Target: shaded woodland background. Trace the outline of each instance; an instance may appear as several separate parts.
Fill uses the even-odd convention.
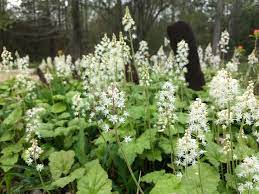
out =
[[[255,0],[22,0],[19,6],[10,4],[11,1],[4,0],[0,0],[0,53],[3,46],[5,46],[11,51],[17,51],[22,55],[29,54],[32,61],[39,61],[44,57],[50,56],[54,57],[58,50],[62,50],[67,54],[71,54],[76,58],[93,50],[95,44],[99,42],[104,33],[111,35],[113,33],[117,34],[122,30],[121,19],[124,13],[124,7],[128,5],[137,24],[137,41],[144,40],[148,41],[150,45],[151,53],[155,52],[163,42],[166,32],[166,27],[170,24],[179,20],[183,20],[191,24],[196,35],[198,44],[204,47],[211,41],[215,53],[220,36],[221,31],[225,29],[229,31],[231,38],[231,46],[243,45],[243,46],[249,54],[253,47],[253,41],[249,36],[254,30],[259,28],[259,1]]]

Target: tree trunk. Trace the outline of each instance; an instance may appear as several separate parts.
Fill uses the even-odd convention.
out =
[[[72,3],[72,25],[73,23],[72,32],[72,54],[75,60],[81,56],[81,32],[80,15],[80,11],[79,0],[73,0]]]
[[[239,25],[238,21],[240,16],[240,10],[242,6],[242,2],[239,0],[234,0],[233,5],[232,3],[232,8],[231,13],[229,26],[230,36],[233,41],[235,41],[232,43],[237,44],[237,42],[239,34]]]
[[[223,14],[223,0],[217,0],[216,14],[215,19],[214,27],[213,32],[213,37],[212,48],[213,54],[216,54],[217,52],[218,44],[220,39],[221,29],[221,21]]]

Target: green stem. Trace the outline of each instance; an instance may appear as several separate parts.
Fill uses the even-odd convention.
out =
[[[41,175],[41,174],[37,169],[37,172],[39,176],[44,192],[45,191],[49,194],[51,193],[47,190],[46,191],[46,187]],[[37,165],[37,164],[35,161],[36,165]]]
[[[198,159],[198,168],[199,174],[199,178],[201,189],[202,194],[204,194],[204,191],[202,183],[201,175],[200,162],[199,157]]]
[[[119,139],[118,132],[117,128],[115,127],[114,131],[115,130],[116,141],[119,147],[119,148],[121,151],[125,161],[128,169],[131,175],[131,176],[137,187],[140,192],[140,193],[144,193],[137,180],[130,165],[126,155],[121,145],[121,143]]]
[[[230,120],[230,110],[231,112],[230,107],[230,103],[228,103],[228,124],[230,137],[231,151],[231,157],[232,169],[230,165],[230,167],[234,176],[235,183],[236,189],[238,188],[237,185],[237,180],[236,175],[234,171],[235,164],[234,163],[233,144],[233,137],[231,125]]]
[[[176,172],[173,161],[174,160],[173,156],[174,156],[173,144],[172,140],[172,136],[170,128],[168,124],[167,125],[167,129],[169,132],[170,144],[171,148],[170,153],[171,161],[171,165],[174,171],[175,172]]]

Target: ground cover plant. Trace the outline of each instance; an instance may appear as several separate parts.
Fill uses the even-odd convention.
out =
[[[104,36],[93,52],[73,62],[69,55],[60,54],[53,60],[49,58],[43,61],[40,67],[46,83],[30,79],[30,76],[25,73],[29,65],[28,59],[17,56],[15,60],[6,48],[2,54],[1,69],[10,71],[14,68],[24,71],[14,79],[2,82],[0,88],[0,193],[28,193],[32,192],[49,193],[105,194],[112,193],[151,193],[176,194],[200,193],[205,194],[228,193],[241,193],[252,194],[259,193],[259,155],[258,151],[259,135],[259,114],[258,97],[253,93],[258,85],[258,62],[256,44],[247,61],[242,54],[243,48],[236,48],[232,58],[227,62],[229,36],[227,31],[223,31],[219,46],[219,55],[213,56],[210,45],[204,50],[200,47],[198,51],[202,68],[205,75],[206,85],[200,92],[189,89],[184,77],[188,60],[189,47],[185,41],[178,42],[176,54],[172,52],[167,39],[155,55],[150,56],[147,42],[141,41],[135,51],[134,42],[136,26],[127,8],[122,21],[125,30],[117,37]],[[138,70],[139,85],[126,81],[125,72],[125,64],[134,63],[128,66],[128,81],[134,81],[133,66]],[[259,33],[256,29],[253,36],[256,42],[259,37]],[[246,65],[245,72],[239,69]]]

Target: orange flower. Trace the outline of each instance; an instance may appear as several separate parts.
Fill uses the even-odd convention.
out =
[[[255,29],[254,31],[254,35],[258,38],[259,38],[259,29]]]

